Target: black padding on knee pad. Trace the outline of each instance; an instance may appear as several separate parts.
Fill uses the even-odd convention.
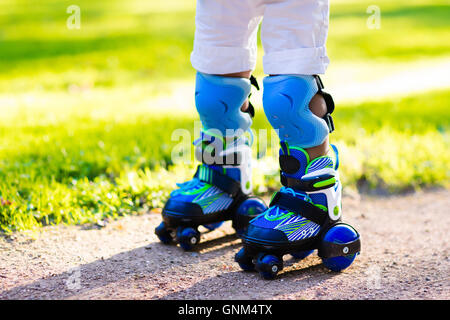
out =
[[[319,91],[322,96],[324,99],[327,106],[327,110],[328,114],[331,114],[335,109],[335,104],[333,99],[331,95],[328,93],[324,91]]]
[[[250,93],[248,97],[249,101],[248,102],[248,108],[244,111],[242,112],[248,113],[253,119],[255,116],[255,109],[253,105],[250,101],[251,93]],[[259,92],[260,88],[257,79],[252,74],[250,77],[250,82]]]
[[[248,105],[248,107],[244,112],[249,114],[251,117],[252,118],[256,117],[255,116],[255,109],[252,103],[249,100]]]
[[[260,88],[258,82],[255,76],[251,75],[250,77],[250,81],[251,85],[253,85],[259,92]]]
[[[325,120],[327,124],[329,129],[329,133],[332,133],[335,129],[334,122],[332,117],[329,113],[325,115],[323,119]]]
[[[330,133],[334,131],[335,129],[333,120],[331,116],[331,113],[333,113],[335,109],[335,105],[334,101],[332,97],[328,92],[323,91],[324,87],[323,83],[321,79],[318,75],[315,75],[316,82],[318,87],[318,94],[319,94],[324,98],[327,108],[327,113],[323,118],[326,122],[328,126],[329,130]]]

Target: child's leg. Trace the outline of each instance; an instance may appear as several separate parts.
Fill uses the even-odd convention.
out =
[[[265,51],[264,62],[265,73],[272,75],[308,75],[323,74],[329,62],[326,52],[326,40],[328,31],[329,9],[328,0],[304,0],[300,1],[286,0],[266,4],[261,31],[262,40]],[[327,153],[329,149],[328,135],[321,142],[313,141],[315,145],[311,145],[309,140],[303,146],[312,159]],[[313,114],[321,119],[327,114],[327,108],[322,95],[316,94],[309,98],[309,107]],[[293,144],[305,143],[297,140]]]
[[[196,106],[205,131],[216,129],[222,135],[239,137],[244,132],[250,128],[251,122],[250,114],[246,112],[248,108],[248,97],[251,85],[249,79],[252,71],[256,66],[257,44],[256,40],[258,26],[262,18],[263,6],[259,0],[198,0],[196,10],[196,30],[193,51],[191,55],[191,61],[194,68],[198,71],[196,87]],[[236,130],[234,134],[229,130]],[[246,176],[250,177],[250,171]]]
[[[270,123],[278,132],[283,147],[280,151],[281,176],[284,186],[300,192],[307,192],[314,204],[325,209],[334,220],[340,218],[340,193],[341,187],[337,171],[338,165],[337,155],[329,154],[329,134],[333,129],[330,114],[335,107],[328,95],[322,91],[322,84],[316,75],[324,73],[329,62],[325,48],[328,29],[329,7],[328,0],[286,0],[271,3],[266,6],[262,28],[262,41],[265,49],[264,66],[265,72],[271,75],[264,79],[264,90],[263,103],[265,112]],[[312,172],[319,170],[326,171],[334,177],[330,186],[330,194],[308,190],[298,181]],[[337,211],[335,216],[332,211]]]
[[[229,81],[224,81],[229,85],[233,83],[241,83],[244,78],[247,82],[256,64],[257,48],[256,38],[258,26],[262,18],[264,7],[261,0],[198,0],[196,10],[196,30],[193,51],[191,55],[191,61],[194,68],[200,73],[224,78],[233,78]],[[206,91],[201,92],[202,85],[197,82],[196,103],[204,128],[209,129],[213,124],[214,117],[218,122],[223,116],[224,108],[230,109],[229,105],[224,106],[219,95],[207,95]],[[248,107],[248,101],[247,96],[240,107],[242,111],[246,111]],[[222,125],[222,129],[237,129],[234,127],[226,127],[234,124],[229,123]],[[199,93],[207,96],[207,100],[198,98]],[[241,129],[248,129],[241,120]],[[235,117],[240,115],[235,112],[231,112]],[[222,91],[217,85],[214,90]],[[221,94],[229,95],[224,90]],[[197,76],[197,81],[203,78]],[[231,109],[236,108],[234,104]],[[208,86],[208,91],[212,88]],[[240,80],[234,78],[241,78]]]
[[[248,99],[251,89],[250,73],[256,62],[256,31],[260,19],[255,12],[252,0],[198,0],[197,5],[195,42],[191,59],[193,67],[197,70],[195,96],[195,104],[203,126],[200,138],[195,141],[196,151],[195,155],[200,164],[193,179],[180,185],[178,189],[173,191],[163,210],[163,223],[157,228],[156,233],[163,242],[171,242],[176,229],[176,238],[185,249],[189,249],[199,240],[198,225],[203,225],[210,229],[217,227],[219,223],[225,220],[233,220],[233,227],[239,232],[245,228],[249,220],[266,209],[264,203],[258,199],[249,197],[252,187],[251,181],[250,144],[244,134],[252,124],[251,114],[247,112]]]
[[[193,51],[191,55],[191,61],[193,66],[197,71],[208,74],[221,75],[233,74],[252,70],[256,67],[257,51],[257,34],[258,26],[262,18],[263,10],[262,5],[258,4],[261,0],[197,0],[196,15],[196,28]]]
[[[194,49],[191,56],[191,61],[193,66],[197,71],[208,74],[219,75],[226,77],[237,77],[249,79],[252,71],[255,68],[257,56],[257,48],[256,39],[258,26],[262,18],[263,8],[259,0],[197,0],[196,25],[196,30],[194,44]],[[248,100],[246,100],[242,106],[242,111],[246,111],[248,107]]]
[[[326,51],[326,40],[328,32],[329,16],[329,0],[284,0],[282,1],[274,1],[266,4],[261,30],[262,43],[264,47],[265,55],[263,59],[263,64],[265,73],[271,75],[301,74],[305,75],[320,74],[324,74],[329,63]]]
[[[339,164],[337,150],[333,145],[334,155],[328,155],[328,137],[333,128],[330,113],[335,109],[331,97],[322,91],[322,83],[316,75],[324,73],[328,63],[325,47],[328,22],[328,0],[285,0],[267,2],[262,29],[262,39],[265,51],[264,64],[265,73],[272,75],[264,79],[263,107],[267,117],[273,128],[277,130],[281,143],[279,156],[282,188],[273,196],[269,209],[250,222],[249,226],[243,237],[244,248],[236,254],[235,258],[244,270],[257,269],[264,278],[273,278],[283,265],[282,255],[289,253],[298,258],[304,258],[315,249],[319,249],[319,254],[328,268],[337,271],[348,267],[353,261],[360,248],[359,235],[352,227],[338,223],[341,218],[341,186],[338,171]]]

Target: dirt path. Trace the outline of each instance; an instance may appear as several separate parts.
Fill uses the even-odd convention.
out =
[[[298,263],[285,256],[286,267],[276,280],[270,281],[261,280],[258,274],[242,272],[233,260],[234,254],[240,247],[239,240],[230,234],[232,230],[229,224],[204,236],[196,252],[185,252],[177,246],[166,246],[159,243],[153,233],[154,228],[160,221],[160,215],[152,213],[140,216],[129,216],[100,227],[61,226],[44,228],[33,240],[21,235],[10,238],[0,238],[0,299],[450,299],[450,260],[449,256],[450,204],[450,191],[442,190],[399,196],[373,198],[366,196],[353,195],[344,197],[345,221],[355,226],[361,232],[363,251],[353,265],[342,273],[332,273],[322,266],[319,258],[315,254]]]

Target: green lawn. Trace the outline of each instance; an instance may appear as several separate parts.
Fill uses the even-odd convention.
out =
[[[193,132],[195,118],[171,116],[157,117],[152,113],[136,110],[136,118],[129,117],[130,108],[122,119],[114,120],[108,117],[98,120],[79,114],[53,122],[44,117],[20,123],[20,111],[14,121],[4,122],[0,125],[1,150],[0,194],[3,202],[0,208],[0,225],[4,231],[30,228],[38,224],[95,222],[104,218],[145,211],[153,207],[160,207],[175,182],[180,182],[192,175],[194,163],[188,165],[174,164],[171,159],[171,152],[178,141],[172,141],[171,134],[175,129],[186,128]],[[332,142],[339,146],[341,155],[341,172],[346,188],[364,187],[385,189],[392,192],[432,186],[448,187],[450,155],[449,129],[450,125],[449,92],[436,92],[392,101],[387,101],[342,107],[335,112],[335,122],[338,129],[332,136]],[[268,171],[264,163],[277,163],[266,156],[256,162],[254,179],[257,191],[262,192],[277,188],[278,184],[276,167]],[[258,112],[253,130],[258,133],[260,129],[269,128],[262,112]]]
[[[65,90],[72,83],[111,88],[138,82],[158,82],[165,79],[189,78],[193,72],[189,62],[189,56],[192,46],[194,31],[194,1],[178,0],[155,1],[143,0],[118,0],[76,1],[81,10],[81,30],[69,30],[66,26],[66,9],[74,1],[56,0],[5,0],[0,3],[0,91],[10,91],[19,92],[36,89],[53,90]],[[450,7],[445,0],[415,1],[400,0],[396,1],[380,0],[376,2],[381,11],[381,30],[370,30],[365,26],[369,15],[365,9],[374,2],[366,0],[332,0],[328,52],[333,63],[349,61],[381,61],[387,63],[448,55],[450,48],[450,31],[449,23]],[[260,58],[257,73],[262,74]]]
[[[81,30],[66,29],[67,8],[73,1],[44,1],[5,0],[0,3],[0,122],[0,229],[7,233],[55,223],[83,223],[145,211],[162,205],[173,185],[192,175],[195,163],[187,165],[172,163],[171,154],[177,142],[170,138],[175,129],[186,128],[192,133],[196,114],[162,112],[158,111],[160,101],[153,98],[178,83],[192,80],[194,74],[189,62],[194,30],[194,1],[168,0],[163,2],[142,0],[76,1],[81,9]],[[339,105],[334,117],[337,129],[331,139],[340,148],[342,160],[341,173],[346,188],[381,189],[392,192],[436,186],[450,187],[450,145],[449,138],[450,116],[450,94],[447,90],[381,101],[358,104]],[[401,62],[448,57],[450,43],[449,8],[445,1],[393,1],[381,0],[376,2],[381,9],[381,30],[371,30],[366,27],[368,1],[332,1],[332,13],[328,49],[334,63],[362,62],[375,60],[389,66]],[[264,193],[278,188],[276,160],[267,156],[255,161],[254,180],[257,192]],[[253,130],[270,129],[262,110],[258,110]],[[188,92],[183,98],[192,108],[192,96]],[[260,60],[256,74],[262,76]]]

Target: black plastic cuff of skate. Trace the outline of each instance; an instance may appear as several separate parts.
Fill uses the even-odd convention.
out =
[[[322,210],[312,204],[294,196],[285,193],[277,192],[273,198],[270,204],[270,208],[275,205],[281,208],[297,214],[321,226],[324,225],[328,218],[328,215]]]
[[[331,187],[331,184],[326,185],[319,187],[315,187],[314,185],[319,182],[327,180],[336,176],[329,174],[307,178],[299,179],[287,177],[280,170],[280,180],[282,185],[286,187],[293,188],[297,190],[308,192],[312,192],[321,190],[326,189]]]
[[[280,155],[279,158],[280,170],[288,174],[293,174],[297,172],[300,169],[301,165],[299,160],[293,156],[289,155]]]
[[[361,249],[361,244],[359,234],[358,238],[352,241],[345,243],[333,243],[326,241],[322,241],[322,242],[318,251],[318,255],[322,258],[331,258],[340,256],[344,256],[358,253]]]
[[[334,122],[332,117],[330,113],[327,113],[323,118],[326,122],[329,129],[329,133],[332,133],[335,129]]]
[[[203,166],[204,170],[209,171],[206,178],[202,177],[201,179],[199,173],[201,166],[198,166],[196,173],[194,177],[202,181],[212,185],[216,187],[233,197],[243,194],[241,187],[241,183],[233,179],[228,176],[210,168]]]

